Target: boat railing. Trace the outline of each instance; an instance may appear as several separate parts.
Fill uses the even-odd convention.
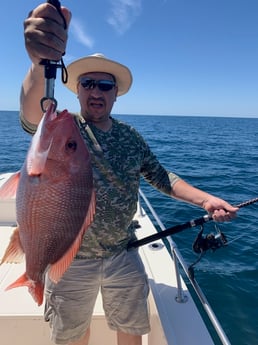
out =
[[[200,301],[203,308],[211,322],[220,340],[223,345],[229,345],[231,344],[222,327],[212,309],[208,302],[206,297],[194,277],[189,274],[188,267],[179,250],[176,244],[170,236],[167,239],[171,252],[173,260],[173,264],[175,265],[176,278],[177,282],[177,294],[176,301],[179,303],[185,303],[187,300],[187,296],[184,295],[184,293],[181,282],[180,265],[183,269],[196,294]],[[143,209],[141,206],[141,200],[143,200],[149,211],[162,231],[166,229],[156,212],[153,208],[150,202],[141,189],[139,191],[139,205],[140,215],[143,215]]]

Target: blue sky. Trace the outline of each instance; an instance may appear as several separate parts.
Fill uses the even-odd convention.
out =
[[[258,0],[96,0],[92,1],[80,0],[62,0],[62,4],[71,10],[73,17],[70,27],[68,44],[65,59],[66,64],[80,57],[97,52],[103,53],[107,56],[127,65],[133,73],[134,83],[129,93],[117,99],[112,113],[132,114],[196,115],[258,117]],[[18,110],[20,85],[29,66],[30,62],[24,47],[23,34],[23,22],[30,10],[39,5],[40,1],[28,0],[24,1],[18,0],[10,5],[8,1],[1,2],[0,20],[1,60],[0,68],[1,82],[0,110]],[[71,93],[59,82],[60,74],[58,74],[55,93],[60,109],[67,108],[72,111],[79,111],[77,97]]]

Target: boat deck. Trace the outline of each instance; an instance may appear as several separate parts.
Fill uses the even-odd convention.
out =
[[[183,283],[184,292],[188,299],[187,303],[179,303],[175,302],[176,292],[175,282],[173,276],[173,266],[167,256],[167,251],[161,244],[160,249],[156,250],[149,246],[140,249],[142,258],[148,273],[152,292],[150,295],[150,307],[152,330],[149,335],[144,336],[143,345],[190,344],[203,344],[208,345],[213,343],[188,292]],[[22,274],[25,270],[25,266],[23,262],[22,264],[4,264],[0,266],[0,323],[1,345],[34,345],[36,340],[36,345],[49,345],[53,344],[49,338],[49,325],[43,321],[43,306],[38,307],[25,287],[17,288],[5,292],[5,288]],[[101,344],[116,345],[116,334],[108,329],[105,318],[100,295],[99,294],[94,312],[91,328],[91,336],[90,345],[97,345]],[[10,236],[14,228],[10,226],[0,228],[0,258],[9,241]],[[158,305],[158,312],[155,306]],[[145,235],[141,232],[141,237]],[[161,321],[163,325],[164,331],[161,325]]]
[[[4,264],[0,266],[0,323],[1,345],[16,345],[20,344],[25,345],[53,345],[49,336],[49,325],[43,319],[44,305],[38,307],[27,290],[27,286],[5,291],[5,288],[16,279],[24,273],[25,269],[25,263],[20,264]],[[105,318],[102,304],[101,295],[99,294],[96,302],[91,328],[91,334],[90,345],[97,345],[101,344],[116,345],[116,334],[108,328]],[[152,344],[164,345],[168,343],[165,340],[161,325],[160,326],[155,305],[152,300],[151,305],[152,322],[154,331],[151,335],[144,336],[143,345]],[[9,239],[13,231],[14,227],[0,227],[0,257],[2,257],[4,250],[9,243]],[[149,337],[152,337],[153,341],[150,343]],[[151,294],[150,299],[154,299]],[[157,343],[153,340],[157,338]]]

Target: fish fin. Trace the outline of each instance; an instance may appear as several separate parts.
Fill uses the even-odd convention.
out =
[[[15,198],[18,185],[20,177],[20,170],[12,175],[11,176],[1,187],[0,190],[0,198],[5,199],[11,198]]]
[[[83,237],[86,231],[93,220],[94,214],[95,214],[96,196],[94,190],[91,197],[91,200],[86,217],[82,226],[79,233],[73,243],[67,251],[60,259],[50,266],[48,274],[50,279],[55,283],[59,283],[58,282],[70,265],[71,263],[78,251],[82,242]]]
[[[24,252],[21,243],[19,233],[19,228],[16,228],[13,233],[10,240],[9,244],[5,252],[3,257],[0,262],[0,265],[5,262],[6,263],[18,263],[22,262],[24,257]]]
[[[27,276],[25,272],[23,275],[19,277],[16,281],[11,284],[5,289],[6,291],[17,287],[27,286],[30,293],[35,301],[38,305],[39,306],[43,303],[44,285],[42,282],[36,282],[32,280],[30,280]]]

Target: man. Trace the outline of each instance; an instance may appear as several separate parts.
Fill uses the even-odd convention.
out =
[[[132,221],[136,208],[140,175],[159,190],[173,197],[204,208],[208,212],[212,213],[215,221],[227,221],[234,217],[238,210],[225,201],[193,187],[172,173],[168,173],[159,163],[143,139],[134,129],[112,118],[110,114],[117,97],[127,92],[132,84],[132,75],[127,67],[98,54],[75,61],[67,67],[69,77],[67,87],[77,95],[81,107],[80,117],[77,122],[82,135],[91,153],[96,197],[96,213],[93,221],[86,233],[77,256],[59,283],[55,284],[48,279],[46,283],[46,306],[45,319],[51,322],[52,338],[57,344],[87,345],[89,340],[90,321],[97,293],[101,289],[107,320],[110,327],[117,332],[117,345],[141,345],[141,335],[149,332],[149,324],[147,304],[148,285],[143,266],[136,250],[126,251],[127,244],[134,239],[134,227]],[[33,133],[42,116],[40,101],[44,93],[44,69],[40,63],[41,59],[60,60],[66,46],[67,32],[63,25],[63,19],[52,5],[46,3],[37,7],[24,22],[26,46],[32,65],[22,85],[21,98],[21,122],[25,130]],[[63,14],[68,24],[71,16],[66,8],[61,8]]]

